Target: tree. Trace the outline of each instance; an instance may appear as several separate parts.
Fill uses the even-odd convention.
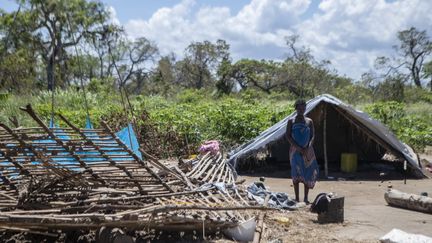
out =
[[[112,24],[104,24],[100,29],[100,31],[95,34],[90,36],[90,42],[97,56],[99,62],[98,67],[99,65],[99,79],[105,79],[113,74],[114,65],[113,64],[112,59],[110,55],[110,43],[118,43],[124,34],[124,30],[120,27]]]
[[[288,49],[288,55],[284,64],[285,74],[286,72],[284,84],[291,92],[300,97],[311,96],[315,96],[317,93],[328,92],[332,86],[332,81],[337,75],[329,70],[330,61],[326,60],[318,61],[313,56],[308,48],[304,46],[298,46],[299,36],[297,35],[292,35],[285,38]]]
[[[405,88],[407,80],[407,75],[397,72],[397,68],[392,71],[384,75],[377,74],[373,72],[364,73],[359,83],[360,87],[363,87],[369,90],[374,102],[378,100],[390,101],[388,100],[402,101],[405,97]]]
[[[38,70],[37,66],[38,62],[37,54],[33,47],[26,42],[29,40],[30,34],[26,32],[24,26],[32,24],[29,20],[28,15],[24,14],[18,14],[22,11],[16,11],[15,14],[9,14],[0,9],[0,88],[10,90],[25,92],[32,89],[31,88],[38,76]]]
[[[107,20],[108,14],[103,5],[99,2],[95,2],[83,0],[70,0],[66,1],[60,0],[17,0],[17,2],[21,2],[24,10],[18,14],[20,20],[19,31],[11,30],[13,38],[18,39],[34,48],[40,56],[45,64],[46,77],[49,89],[53,88],[55,81],[59,86],[64,86],[67,82],[66,77],[68,52],[67,49],[76,45],[97,31],[101,24]],[[2,18],[10,18],[10,16],[14,16],[17,12],[13,12],[3,16]]]
[[[174,54],[161,57],[156,67],[152,73],[151,72],[150,82],[146,88],[149,93],[159,93],[164,96],[168,96],[172,90],[175,90],[176,86],[174,82],[175,80],[175,58]]]
[[[200,89],[211,85],[214,81],[214,76],[222,60],[229,60],[229,45],[223,40],[216,40],[218,41],[214,44],[208,41],[191,43],[185,50],[185,57],[182,61],[178,62],[177,68],[179,72],[178,81],[186,87]]]
[[[37,60],[30,49],[26,48],[21,48],[5,53],[5,50],[0,50],[4,53],[0,59],[0,89],[5,89],[16,92],[21,92],[25,93],[32,89],[35,80],[37,76],[37,69],[34,64],[37,63]]]
[[[397,53],[396,56],[387,57],[385,56],[377,57],[375,61],[375,69],[379,72],[372,72],[368,74],[369,80],[369,85],[375,96],[379,96],[383,99],[387,100],[388,99],[401,100],[404,96],[404,91],[406,84],[411,80],[417,87],[422,88],[422,79],[428,78],[428,66],[424,64],[425,61],[432,52],[432,43],[426,33],[426,31],[418,31],[416,28],[412,27],[410,29],[401,31],[398,32],[397,36],[399,40],[399,45],[394,47]],[[382,91],[388,88],[392,88],[391,92]]]
[[[418,31],[416,28],[412,27],[407,30],[400,31],[397,36],[400,42],[399,46],[395,47],[403,59],[401,63],[409,70],[410,76],[415,85],[422,88],[421,78],[424,71],[424,62],[428,55],[432,53],[432,42],[427,35],[426,31]]]
[[[250,87],[256,88],[267,93],[271,93],[274,89],[281,85],[280,80],[281,75],[280,74],[282,64],[278,62],[264,60],[242,59],[234,64],[231,69],[231,77],[239,84],[242,89],[246,89]]]
[[[298,97],[313,96],[317,93],[322,92],[329,92],[337,83],[337,75],[330,72],[327,68],[328,62],[317,63],[313,65],[307,62],[288,60],[280,62],[269,60],[265,60],[241,59],[227,69],[230,73],[230,78],[234,80],[242,89],[253,88],[269,93],[276,91],[288,91]]]
[[[218,79],[216,83],[216,87],[219,93],[224,94],[228,94],[232,92],[234,88],[235,84],[235,81],[232,76],[233,66],[231,62],[232,61],[227,58],[223,58],[223,59],[218,68],[217,73]]]
[[[137,93],[141,90],[150,70],[148,70],[149,62],[153,62],[158,52],[156,45],[144,37],[141,37],[131,41],[125,38],[119,40],[115,47],[110,45],[110,55],[112,59],[112,63],[114,66],[115,72],[118,76],[118,82],[119,88],[124,87],[129,80],[136,83],[135,92]]]
[[[430,79],[429,83],[430,87],[430,91],[432,91],[432,61],[429,61],[426,65],[425,63],[424,70],[424,78],[428,78]]]
[[[397,76],[388,76],[384,81],[380,82],[376,88],[376,90],[375,94],[380,100],[389,101],[396,101],[400,102],[403,101],[404,97],[404,80],[404,76],[399,76],[395,75]]]
[[[69,83],[73,82],[76,85],[80,85],[82,80],[84,85],[84,83],[88,83],[95,78],[99,78],[98,72],[99,68],[99,62],[98,58],[92,55],[86,54],[80,55],[71,55],[68,59],[67,65],[68,65],[67,69],[67,74],[66,79]]]
[[[286,36],[285,39],[287,45],[289,49],[289,54],[288,52],[287,60],[289,61],[301,63],[307,63],[311,62],[314,58],[311,54],[309,49],[303,46],[299,47],[296,45],[300,37],[297,35],[289,35],[291,36]]]

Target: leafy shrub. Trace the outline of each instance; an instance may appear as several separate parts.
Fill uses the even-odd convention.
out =
[[[261,132],[293,111],[292,102],[275,105],[274,103],[268,103],[258,100],[254,102],[250,99],[244,100],[240,98],[230,97],[224,97],[217,99],[208,98],[203,96],[194,97],[195,100],[187,99],[176,99],[177,102],[165,100],[158,97],[140,97],[139,110],[144,110],[149,113],[146,121],[143,120],[139,121],[139,127],[148,129],[149,124],[161,135],[159,140],[163,141],[170,134],[175,134],[177,138],[172,141],[178,145],[178,137],[186,141],[193,150],[204,140],[215,139],[221,140],[225,145],[230,146],[244,142],[256,136]],[[143,132],[148,137],[154,135]],[[163,147],[168,141],[159,146]]]
[[[19,125],[24,126],[31,126],[35,125],[29,115],[21,111],[19,108],[24,106],[31,102],[36,98],[30,94],[25,96],[13,95],[9,95],[5,96],[0,103],[0,122],[12,126],[11,122],[8,119],[14,116],[19,121]]]
[[[432,126],[431,121],[432,117],[431,113],[422,115],[418,114],[407,113],[407,109],[405,104],[393,101],[389,102],[380,102],[372,104],[366,106],[365,110],[374,118],[387,125],[392,132],[394,132],[397,137],[417,150],[421,150],[425,148],[426,145],[432,145]]]
[[[357,104],[366,102],[371,100],[372,98],[372,94],[369,89],[366,88],[359,85],[354,84],[350,84],[343,87],[339,87],[335,89],[331,92],[330,93],[342,100],[345,101],[350,104]]]
[[[420,103],[418,102],[428,103],[430,106],[432,103],[432,92],[429,91],[425,89],[413,86],[407,86],[409,87],[405,87],[405,102],[410,103]]]
[[[205,92],[192,90],[184,90],[175,97],[168,99],[161,96],[139,96],[131,97],[134,114],[130,112],[125,113],[119,94],[101,92],[95,93],[87,92],[87,99],[91,118],[94,126],[98,127],[100,120],[105,120],[113,129],[117,130],[124,126],[134,118],[137,131],[141,144],[152,153],[160,157],[177,156],[194,151],[203,140],[217,139],[229,147],[234,145],[243,143],[255,137],[293,111],[292,101],[286,100],[284,94],[274,95],[269,95],[252,91],[216,98]],[[428,102],[408,104],[394,102],[382,102],[366,105],[364,109],[374,118],[384,123],[403,141],[416,149],[421,149],[428,145],[432,145],[432,108]],[[43,120],[48,122],[51,115],[51,92],[41,92],[37,94],[24,96],[14,95],[3,96],[0,104],[0,116],[1,122],[9,124],[8,118],[15,115],[23,126],[35,126],[31,118],[23,112],[19,111],[19,107],[31,103]],[[74,124],[84,128],[86,115],[83,93],[74,89],[55,91],[55,111],[61,113]]]

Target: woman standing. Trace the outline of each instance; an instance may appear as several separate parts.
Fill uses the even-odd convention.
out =
[[[309,189],[313,188],[319,174],[319,170],[314,151],[312,146],[314,141],[314,128],[313,121],[309,118],[304,116],[306,109],[306,102],[303,100],[297,100],[295,103],[295,108],[297,112],[296,116],[293,118],[288,120],[286,134],[288,140],[291,146],[289,152],[291,168],[291,174],[294,186],[296,201],[299,201],[299,184],[301,181],[304,185],[304,202],[308,204],[309,203],[308,198]]]

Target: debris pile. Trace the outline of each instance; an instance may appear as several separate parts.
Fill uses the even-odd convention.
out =
[[[47,127],[29,105],[24,110],[36,121],[37,127],[22,127],[13,129],[0,123],[0,228],[3,232],[14,232],[41,235],[45,237],[68,237],[78,231],[108,232],[117,236],[134,238],[138,232],[146,237],[157,232],[201,232],[202,236],[232,228],[257,215],[257,210],[265,210],[266,208],[254,205],[247,199],[246,192],[236,187],[233,172],[220,153],[205,153],[190,171],[182,171],[176,166],[168,166],[142,151],[145,160],[116,136],[106,123],[102,123],[102,129],[79,129],[64,117],[59,115],[66,127]],[[124,232],[135,232],[128,235]]]

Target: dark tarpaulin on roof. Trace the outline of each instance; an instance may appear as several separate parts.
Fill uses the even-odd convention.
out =
[[[417,156],[411,147],[397,139],[394,134],[390,132],[388,128],[378,121],[370,117],[365,113],[359,110],[355,109],[333,96],[328,94],[323,94],[312,99],[307,102],[307,108],[305,114],[307,115],[319,105],[323,102],[334,106],[346,113],[357,122],[367,129],[382,141],[389,147],[401,154],[415,172],[419,172],[419,174],[423,175]],[[236,167],[239,160],[254,155],[269,145],[281,140],[285,134],[286,130],[286,125],[288,120],[295,117],[296,112],[294,112],[263,132],[255,138],[231,151],[229,154],[229,163]]]

